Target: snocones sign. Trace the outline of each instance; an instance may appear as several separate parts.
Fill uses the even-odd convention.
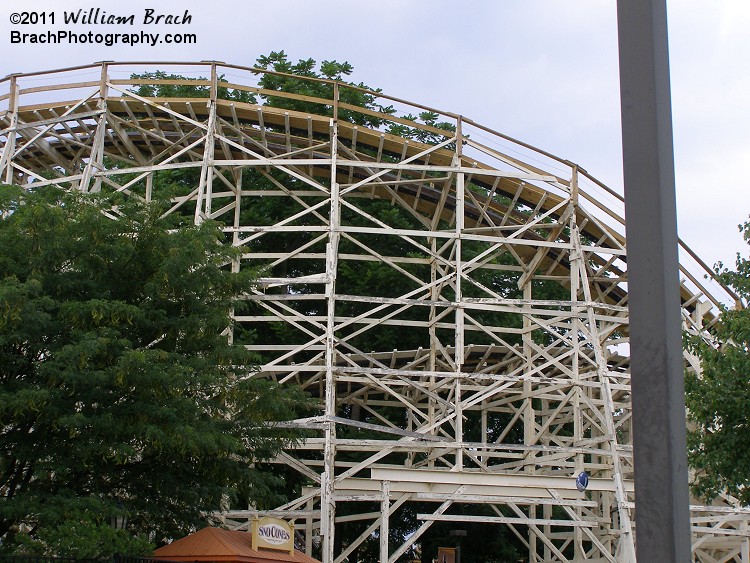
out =
[[[293,526],[282,520],[268,517],[258,519],[254,519],[252,525],[252,548],[256,549],[260,548],[287,551],[292,555],[294,554]]]

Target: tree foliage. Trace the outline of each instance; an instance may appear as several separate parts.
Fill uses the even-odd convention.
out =
[[[310,97],[334,100],[334,87],[331,81],[345,82],[345,78],[353,72],[353,66],[347,62],[323,61],[316,71],[317,62],[313,59],[303,59],[294,64],[282,50],[258,58],[256,67],[273,71],[262,75],[258,85],[265,90],[276,91]],[[341,88],[339,92],[339,102],[368,109],[390,115],[396,111],[391,107],[385,107],[376,103],[376,97],[361,90],[373,90],[363,83],[356,84],[348,82],[358,89]],[[267,104],[276,107],[316,113],[322,115],[332,115],[332,105],[322,105],[314,102],[279,96],[267,95],[263,97]],[[350,110],[342,110],[339,114],[339,119],[370,127],[383,125],[384,119],[376,116],[371,116]]]
[[[443,131],[448,135],[456,130],[453,124],[439,120],[439,114],[429,111],[422,111],[416,116],[409,114],[400,117],[405,120],[414,123],[415,127],[385,120],[397,113],[393,106],[379,104],[376,94],[382,91],[360,82],[356,83],[347,80],[354,70],[350,63],[324,60],[319,64],[312,58],[292,62],[283,50],[261,56],[257,59],[256,68],[271,71],[260,75],[257,86],[267,92],[259,96],[244,90],[219,86],[217,94],[220,99],[256,104],[261,103],[275,107],[320,115],[333,115],[334,82],[339,82],[339,104],[366,109],[369,113],[343,107],[338,112],[338,118],[355,124],[375,128],[385,127],[388,133],[430,144],[435,144],[446,139],[441,133],[426,130],[418,125],[425,125]],[[133,91],[140,96],[174,98],[209,98],[210,88],[205,77],[193,78],[159,71],[135,74],[131,78],[149,82],[137,86]],[[269,93],[274,91],[294,96],[274,95]],[[226,79],[223,75],[218,77],[219,83]],[[183,84],[171,84],[170,81],[181,81]],[[327,102],[313,101],[313,97]],[[186,80],[196,84],[184,84]]]
[[[210,98],[210,86],[203,84],[206,80],[205,78],[192,78],[180,75],[172,74],[161,71],[155,71],[132,75],[133,78],[149,82],[139,85],[134,92],[139,95],[145,97],[186,98]],[[219,87],[217,94],[221,99],[250,103],[256,103],[256,97],[246,91]],[[179,81],[183,84],[169,84],[168,81]],[[192,81],[196,84],[184,84],[184,81]],[[219,76],[218,80],[223,81],[225,76]]]
[[[270,457],[292,437],[266,428],[266,421],[291,417],[303,398],[297,392],[243,377],[252,369],[253,359],[243,347],[230,345],[225,332],[235,297],[247,288],[253,272],[234,273],[227,266],[235,256],[231,247],[217,243],[221,233],[215,224],[188,225],[177,215],[163,217],[164,206],[122,200],[114,207],[103,199],[49,188],[25,192],[16,187],[0,187],[0,490],[0,535],[3,549],[13,549],[22,532],[31,532],[20,549],[35,552],[80,529],[80,547],[92,543],[85,539],[115,512],[128,515],[131,529],[157,540],[184,534],[239,494],[261,505],[272,501],[276,477],[253,468],[253,463]],[[118,536],[111,537],[110,548],[116,549]]]
[[[94,559],[106,559],[115,554],[125,554],[138,556],[150,554],[154,546],[145,534],[132,535],[127,529],[116,529],[111,524],[110,518],[106,518],[106,508],[102,503],[92,502],[86,508],[76,507],[68,507],[59,517],[58,523],[53,526],[42,526],[33,534],[20,534],[15,537],[16,543],[15,549],[17,553],[29,556],[47,556]]]
[[[693,427],[688,434],[689,457],[696,474],[693,485],[694,492],[709,500],[725,490],[746,504],[750,503],[750,419],[750,308],[723,309],[720,321],[712,330],[710,340],[694,337],[689,339],[688,346],[701,358],[702,374],[686,373],[686,403]],[[737,254],[735,270],[726,269],[720,262],[716,269],[719,279],[734,289],[747,305],[750,300],[750,260]],[[746,240],[750,245],[750,221],[739,226]]]

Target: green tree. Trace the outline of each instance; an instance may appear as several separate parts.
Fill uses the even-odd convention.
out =
[[[377,104],[375,96],[361,90],[373,90],[363,83],[356,84],[345,82],[344,78],[353,72],[353,66],[347,62],[322,61],[316,71],[317,62],[313,59],[303,59],[295,63],[289,60],[284,50],[257,58],[257,68],[272,71],[279,74],[266,73],[260,77],[259,86],[265,90],[276,91],[303,96],[332,100],[334,96],[334,85],[329,81],[338,81],[358,88],[340,88],[339,99],[341,103],[362,107],[388,115],[392,115],[395,111],[391,106],[385,107]],[[324,105],[306,100],[279,96],[267,95],[263,97],[268,105],[299,111],[307,111],[323,115],[332,115],[332,105],[328,104]],[[338,118],[358,124],[373,127],[381,126],[385,120],[376,116],[371,116],[350,110],[341,110]]]
[[[723,309],[719,323],[712,328],[710,341],[697,337],[689,338],[688,345],[701,359],[702,374],[686,373],[686,402],[690,418],[693,424],[688,434],[689,459],[696,473],[693,485],[694,492],[702,497],[711,499],[724,490],[739,498],[743,504],[750,504],[750,405],[750,308]],[[719,279],[734,289],[747,305],[750,298],[750,260],[737,253],[736,270],[729,270],[719,263],[716,268]],[[746,241],[750,244],[750,221],[739,226]]]
[[[13,539],[17,540],[16,552],[26,555],[101,559],[110,557],[114,554],[149,555],[154,546],[145,534],[131,535],[127,530],[114,528],[110,523],[110,519],[94,511],[96,507],[92,503],[88,510],[77,509],[67,510],[61,515],[57,525],[40,527],[34,534],[19,534]]]
[[[212,513],[239,496],[262,506],[273,501],[278,478],[255,467],[255,463],[271,457],[294,436],[267,428],[266,421],[290,418],[304,401],[300,393],[247,377],[255,359],[241,346],[232,346],[225,335],[235,296],[246,290],[253,272],[233,273],[228,266],[235,255],[231,246],[219,244],[220,229],[208,222],[196,227],[177,215],[163,216],[164,204],[116,201],[49,188],[30,191],[0,186],[0,465],[0,549],[36,553],[62,549],[59,539],[66,536],[65,554],[86,554],[93,535],[102,538],[101,555],[122,548],[123,534],[101,535],[112,514],[128,515],[130,531],[141,535],[128,545],[142,552],[147,534],[157,543],[209,522]]]
[[[198,82],[205,82],[207,78],[192,78],[180,75],[172,74],[160,71],[133,74],[132,78],[150,82],[141,84],[133,91],[139,95],[146,97],[155,97],[178,98],[182,97],[195,98],[210,98],[210,86]],[[219,86],[217,94],[221,99],[250,103],[256,103],[256,98],[248,92]],[[196,84],[180,85],[160,83],[154,84],[153,81],[175,81],[176,79],[181,82],[190,81],[196,82]],[[217,79],[222,82],[225,78],[222,74]]]

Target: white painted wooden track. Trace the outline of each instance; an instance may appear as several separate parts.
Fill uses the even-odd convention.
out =
[[[190,213],[195,221],[222,220],[228,241],[245,252],[233,268],[266,267],[244,297],[251,305],[235,318],[234,342],[259,352],[260,370],[246,375],[302,386],[321,402],[318,415],[287,424],[308,429],[310,437],[275,460],[304,481],[296,499],[268,513],[293,520],[308,550],[320,542],[325,563],[343,562],[364,541],[380,541],[381,562],[399,560],[435,521],[476,522],[508,527],[529,550],[529,561],[633,561],[635,525],[628,351],[627,270],[622,198],[577,166],[463,117],[373,92],[378,103],[398,110],[390,117],[340,102],[345,84],[329,82],[330,99],[312,99],[259,89],[261,70],[215,62],[187,63],[106,63],[8,77],[0,82],[0,172],[4,181],[31,187],[52,184],[86,192],[115,191],[149,201],[161,187],[160,171],[192,169],[194,179],[174,195],[172,212]],[[692,506],[693,552],[696,561],[750,561],[748,510],[726,497],[712,506]],[[719,303],[732,303],[736,296],[704,275],[711,271],[685,246],[681,248],[683,316],[686,330],[699,331],[717,318]],[[421,503],[412,535],[397,548],[384,541],[394,514],[413,503]],[[146,98],[133,93],[141,84],[157,84],[203,86],[207,97]],[[430,110],[456,129],[448,131],[398,117]],[[387,133],[390,124],[406,125],[431,136],[429,145]],[[351,521],[367,521],[365,532],[345,546],[333,539]],[[263,105],[264,95],[307,103],[316,110],[299,111]],[[224,513],[227,526],[244,529],[257,511],[251,509]],[[133,80],[130,74],[162,70],[194,80]],[[381,275],[391,285],[352,283],[360,272]],[[259,104],[227,100],[226,91],[253,93]],[[376,128],[351,123],[351,116],[385,118]],[[575,478],[583,470],[592,477],[587,492],[576,491]],[[402,336],[395,347],[377,348],[395,329]],[[257,338],[245,341],[238,328],[253,330]],[[686,365],[697,370],[697,360],[686,355]]]

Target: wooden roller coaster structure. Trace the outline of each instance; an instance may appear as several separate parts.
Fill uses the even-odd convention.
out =
[[[318,415],[284,424],[305,429],[306,438],[274,460],[299,484],[289,502],[263,514],[290,519],[309,554],[315,549],[325,563],[352,561],[363,542],[377,542],[382,563],[411,559],[422,535],[437,521],[507,527],[528,550],[528,561],[634,561],[635,523],[628,346],[627,260],[621,197],[577,165],[457,115],[339,82],[299,77],[325,86],[328,97],[317,98],[262,88],[258,81],[268,70],[208,61],[197,63],[101,63],[46,72],[11,75],[0,82],[1,181],[30,187],[52,185],[89,192],[109,191],[149,200],[161,189],[160,172],[190,170],[194,181],[174,195],[171,211],[223,222],[227,242],[244,250],[232,268],[261,267],[260,279],[246,292],[227,337],[259,353],[259,369],[246,375],[301,386],[320,401]],[[750,562],[750,510],[726,495],[711,505],[691,505],[694,560]],[[719,305],[738,298],[710,278],[712,270],[681,244],[682,316],[686,330],[701,333],[718,318]],[[341,93],[356,90],[394,109],[390,112],[343,103]],[[193,87],[188,97],[150,97],[137,94],[142,86]],[[394,544],[390,528],[399,512],[411,506],[413,530]],[[259,511],[249,508],[223,513],[227,526],[243,530]],[[410,118],[411,112],[436,114],[449,128]],[[354,521],[363,532],[343,543],[336,535]],[[586,471],[588,488],[579,492],[575,477]],[[175,73],[133,78],[146,69]],[[700,364],[686,353],[686,368],[698,370]]]

